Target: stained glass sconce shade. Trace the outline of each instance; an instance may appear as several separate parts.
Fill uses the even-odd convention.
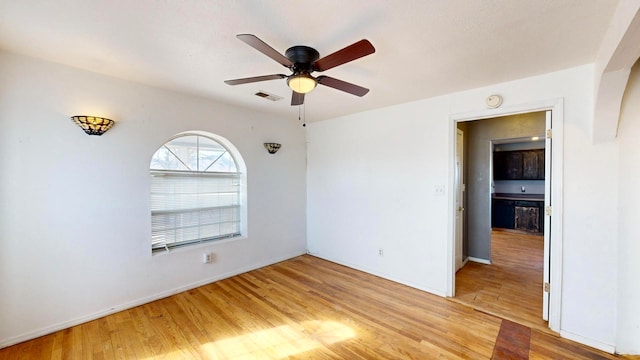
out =
[[[281,145],[282,144],[276,143],[264,143],[264,146],[270,154],[274,154],[280,149]]]
[[[72,116],[71,119],[79,126],[89,135],[102,135],[114,125],[114,121],[110,119],[100,117],[90,116]]]

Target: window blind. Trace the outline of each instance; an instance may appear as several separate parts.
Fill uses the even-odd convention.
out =
[[[240,235],[240,173],[192,172],[166,171],[151,171],[151,190],[152,250],[155,251],[188,244],[225,238]]]

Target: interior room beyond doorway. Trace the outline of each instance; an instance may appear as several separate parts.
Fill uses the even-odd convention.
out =
[[[547,126],[547,115],[545,111],[528,113],[457,123],[458,130],[464,132],[463,169],[463,202],[461,206],[464,210],[463,239],[463,251],[464,267],[458,271],[455,280],[455,300],[489,313],[548,332],[548,322],[543,319],[544,245],[544,199],[546,175],[545,170],[545,135]],[[496,201],[503,203],[514,202],[509,209],[496,206]],[[501,198],[507,195],[514,197]]]

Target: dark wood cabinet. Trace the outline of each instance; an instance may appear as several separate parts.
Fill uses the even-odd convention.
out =
[[[510,152],[494,152],[493,162],[494,176],[494,180],[507,180],[517,178],[521,178],[522,174],[521,175],[522,168],[521,163],[522,161],[521,157],[521,153]]]
[[[492,204],[492,228],[499,228],[514,229],[515,221],[515,215],[514,211],[515,201],[510,200],[493,199]]]
[[[520,230],[538,233],[542,232],[540,224],[541,216],[540,217],[541,208],[537,206],[515,206],[514,209],[515,216],[514,223],[514,227],[516,230]]]
[[[538,175],[538,157],[536,152],[528,151],[526,152],[522,152],[522,179],[537,179]]]
[[[512,229],[536,233],[542,233],[544,230],[544,202],[540,201],[527,201],[498,199],[492,199],[492,228]]]
[[[545,176],[545,149],[537,149],[535,150],[505,151],[494,152],[493,157],[494,180],[544,180]]]

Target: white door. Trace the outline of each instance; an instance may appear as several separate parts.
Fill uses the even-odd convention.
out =
[[[551,134],[552,124],[552,115],[551,111],[546,111],[546,127],[547,131],[545,143],[545,196],[544,203],[545,207],[544,218],[544,236],[543,281],[543,319],[548,321],[549,317],[550,279],[550,253],[551,231],[551,212],[546,210],[551,208],[551,171],[552,167],[551,164],[552,138]]]
[[[455,165],[455,176],[456,198],[456,219],[455,242],[455,257],[456,271],[462,267],[463,261],[462,256],[463,251],[464,207],[464,196],[465,186],[463,182],[463,130],[457,129]]]

